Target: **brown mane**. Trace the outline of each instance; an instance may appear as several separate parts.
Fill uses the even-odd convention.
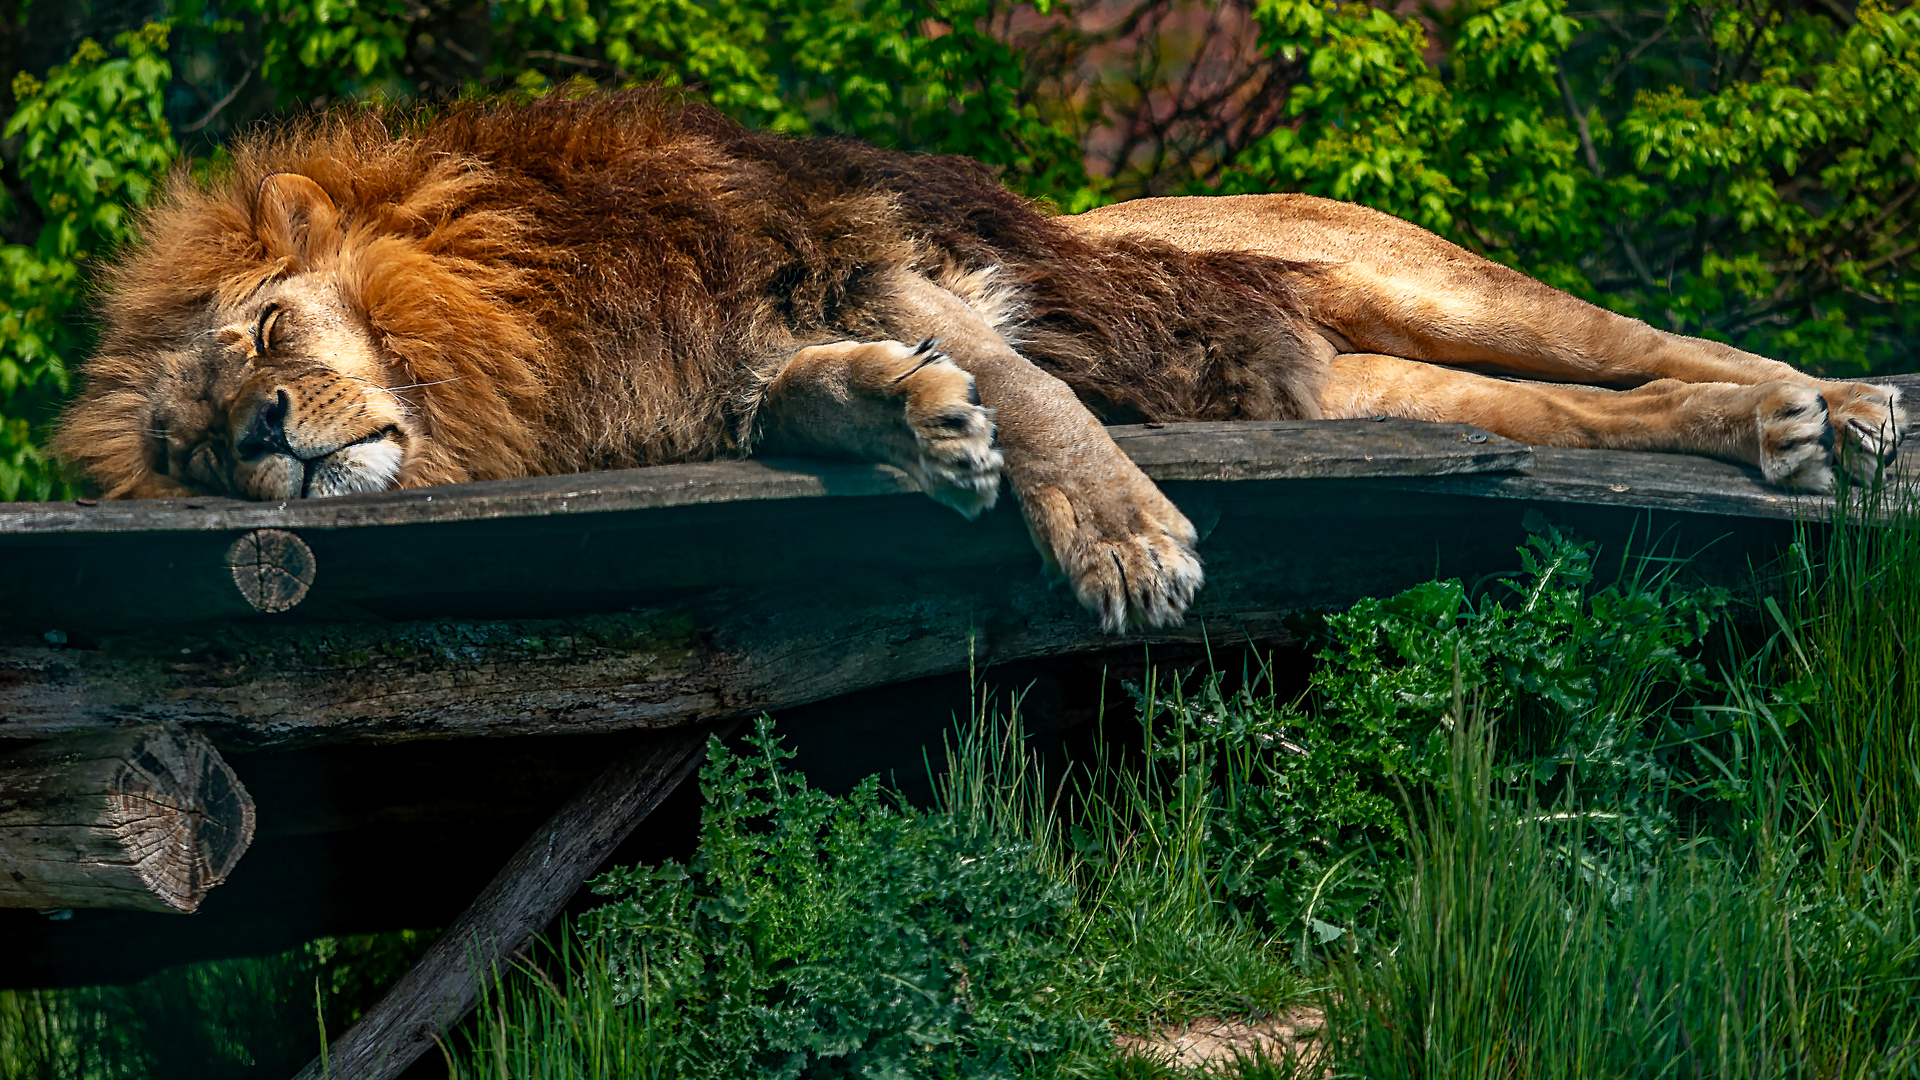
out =
[[[1307,362],[1290,284],[1299,266],[1249,256],[1196,254],[1124,240],[1091,247],[967,160],[902,154],[839,140],[793,140],[747,132],[712,112],[642,92],[508,104],[469,103],[428,115],[356,108],[237,142],[228,168],[208,183],[179,170],[143,220],[142,241],[110,272],[102,309],[108,329],[55,446],[114,493],[128,492],[148,468],[140,434],[158,356],[205,332],[210,305],[237,301],[290,267],[294,240],[257,229],[261,182],[283,171],[312,178],[341,211],[342,240],[318,257],[338,267],[344,295],[406,378],[396,390],[432,429],[435,455],[414,478],[432,482],[650,464],[746,452],[753,438],[753,401],[771,366],[798,345],[870,333],[867,284],[879,270],[909,264],[939,280],[997,284],[1017,299],[1006,332],[1030,359],[1066,379],[1089,405],[1115,419],[1315,416],[1318,370]]]

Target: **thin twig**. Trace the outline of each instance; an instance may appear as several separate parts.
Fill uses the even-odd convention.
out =
[[[240,81],[223,97],[211,107],[207,114],[198,121],[177,129],[182,132],[193,132],[203,129],[226,107],[231,103],[248,83],[257,65],[250,65]]]
[[[1845,28],[1852,28],[1858,20],[1855,13],[1847,10],[1838,0],[1815,0],[1823,7],[1834,15]]]
[[[618,71],[618,67],[610,62],[556,52],[549,50],[531,50],[524,54],[527,59],[544,59],[584,67],[607,68]]]
[[[1915,243],[1862,265],[1860,269],[1860,273],[1870,273],[1889,263],[1898,261],[1912,255],[1920,249],[1920,243]]]
[[[1648,48],[1661,40],[1668,33],[1671,24],[1663,24],[1654,34],[1638,43],[1614,68],[1600,84],[1596,92],[1596,96],[1605,97],[1618,77]]]
[[[1579,108],[1569,81],[1563,70],[1556,67],[1555,75],[1570,116],[1575,123],[1580,143],[1590,170],[1596,179],[1603,179],[1604,172],[1592,139],[1589,124],[1584,112]]]

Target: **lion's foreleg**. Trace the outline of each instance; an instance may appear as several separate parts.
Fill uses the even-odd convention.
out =
[[[1699,453],[1758,466],[1769,481],[1813,492],[1831,489],[1835,462],[1827,406],[1816,385],[1798,380],[1778,380],[1752,385],[1661,380],[1623,392],[1573,385],[1509,381],[1391,356],[1345,353],[1335,358],[1321,402],[1326,418],[1349,418],[1380,414],[1426,420],[1470,423],[1515,440],[1541,445]],[[1883,436],[1874,444],[1885,456],[1892,453],[1893,402],[1880,401]],[[1869,475],[1877,461],[1855,453],[1842,463]]]
[[[1117,447],[1067,385],[1022,358],[980,314],[949,290],[916,274],[901,270],[887,277],[877,314],[887,334],[910,341],[930,337],[975,379],[982,402],[994,410],[1007,474],[1042,557],[1066,576],[1079,600],[1100,615],[1104,627],[1116,632],[1133,620],[1155,626],[1178,622],[1203,580],[1193,525]]]
[[[833,343],[800,349],[780,368],[765,388],[757,409],[762,434],[757,448],[764,452],[850,455],[895,465],[911,475],[927,495],[971,518],[995,505],[1003,462],[994,442],[993,412],[982,406],[971,377],[925,339],[916,347],[894,341]]]

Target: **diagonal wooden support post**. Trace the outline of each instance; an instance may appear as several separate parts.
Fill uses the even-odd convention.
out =
[[[662,730],[610,767],[561,807],[512,857],[475,900],[377,1004],[328,1049],[326,1063],[316,1057],[295,1080],[391,1080],[436,1043],[474,1006],[477,988],[491,981],[505,961],[558,915],[572,894],[654,808],[698,767],[713,726]]]

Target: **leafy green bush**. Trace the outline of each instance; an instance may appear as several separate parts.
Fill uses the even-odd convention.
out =
[[[1633,3],[1586,11],[1558,0],[1514,0],[1392,9],[1332,0],[1262,0],[1255,8],[1266,53],[1292,63],[1298,73],[1282,123],[1238,157],[1221,184],[1228,191],[1300,190],[1364,203],[1403,217],[1569,291],[1676,332],[1700,334],[1838,375],[1913,368],[1920,281],[1913,276],[1913,200],[1920,169],[1920,7],[1871,3],[1813,12],[1789,4]]]
[[[763,719],[744,756],[715,749],[700,779],[705,798],[698,852],[690,864],[612,871],[593,885],[609,902],[586,913],[579,925],[581,940],[606,958],[614,1006],[643,1006],[669,1073],[689,1077],[1022,1076],[1102,1037],[1102,1026],[1054,1008],[1073,894],[1065,884],[1044,872],[1035,846],[997,832],[972,829],[952,816],[892,807],[873,778],[844,798],[818,792],[780,764],[788,757]]]
[[[167,27],[157,23],[114,39],[125,55],[113,58],[93,40],[84,41],[69,63],[54,68],[43,81],[23,72],[14,75],[12,89],[19,106],[4,126],[5,137],[20,139],[19,169],[43,222],[35,245],[0,245],[0,458],[0,498],[49,498],[66,487],[42,449],[40,426],[69,386],[69,366],[90,344],[85,308],[89,266],[129,238],[132,214],[176,156],[176,147],[162,113],[162,99],[172,71],[166,59]],[[0,192],[0,214],[14,214]]]
[[[1329,618],[1305,702],[1281,701],[1257,679],[1228,695],[1218,674],[1194,687],[1151,683],[1141,691],[1142,712],[1151,719],[1147,756],[1150,788],[1193,789],[1180,805],[1202,806],[1219,896],[1265,925],[1297,936],[1302,952],[1340,936],[1378,895],[1404,842],[1407,801],[1428,798],[1445,779],[1462,694],[1503,719],[1502,774],[1511,791],[1547,790],[1562,813],[1601,814],[1647,851],[1670,829],[1666,793],[1696,768],[1690,746],[1670,746],[1669,721],[1720,700],[1722,687],[1699,656],[1705,638],[1729,604],[1724,589],[1677,587],[1670,574],[1631,571],[1605,587],[1594,587],[1594,548],[1547,529],[1528,539],[1521,575],[1476,598],[1457,580],[1427,583],[1386,599],[1367,599]]]

